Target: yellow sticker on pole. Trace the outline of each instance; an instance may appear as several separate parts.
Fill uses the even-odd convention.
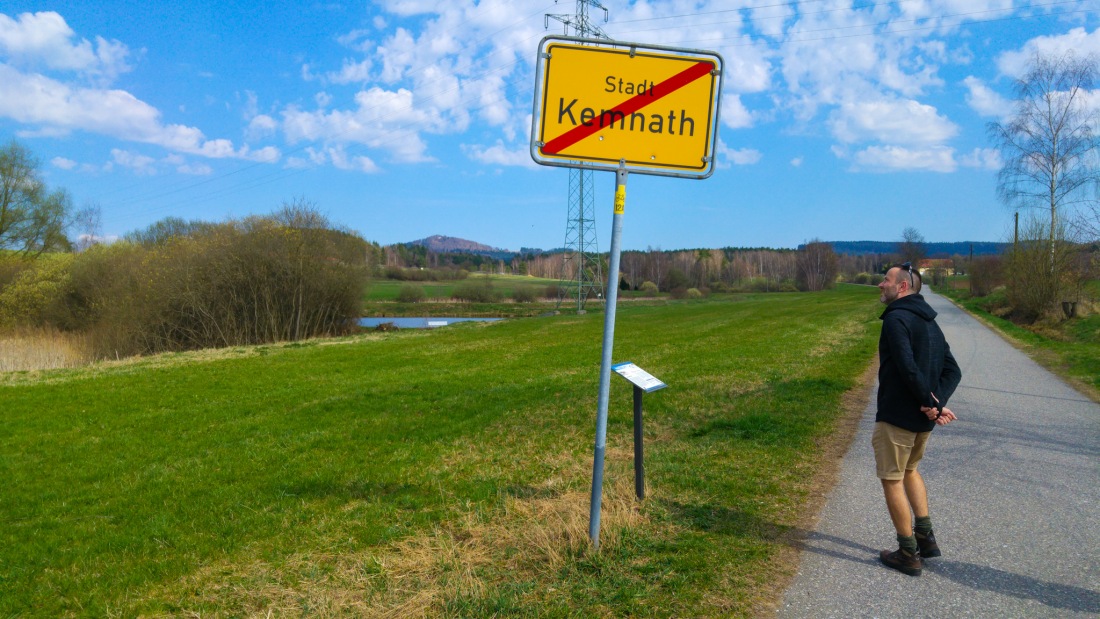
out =
[[[616,186],[616,191],[614,201],[614,214],[619,215],[624,214],[625,208],[626,186],[622,184]]]

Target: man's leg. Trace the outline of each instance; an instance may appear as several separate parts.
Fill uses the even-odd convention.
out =
[[[909,506],[912,510],[914,516],[919,518],[928,516],[929,512],[926,487],[922,477],[916,469],[905,471],[904,484],[904,491],[907,498]]]
[[[921,559],[918,553],[918,546],[913,533],[913,525],[910,506],[905,487],[905,472],[915,434],[894,427],[884,422],[876,422],[872,437],[876,461],[876,471],[882,485],[889,514],[896,530],[899,547],[897,551],[884,550],[880,552],[880,560],[887,566],[913,576],[919,576],[922,569]]]
[[[904,484],[905,493],[914,515],[914,535],[922,557],[929,558],[943,556],[933,532],[929,511],[926,487],[921,476],[916,469],[905,471]]]
[[[907,484],[902,480],[892,480],[882,479],[881,481],[885,496],[887,507],[898,536],[908,537],[913,535],[910,500],[907,496]]]

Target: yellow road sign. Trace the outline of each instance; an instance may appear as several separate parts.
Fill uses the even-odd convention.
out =
[[[713,170],[722,59],[717,53],[623,43],[548,37],[540,44],[540,78],[536,82],[535,117],[532,134],[532,156],[538,164],[618,169],[621,163],[629,170],[640,173],[700,177],[709,176]]]

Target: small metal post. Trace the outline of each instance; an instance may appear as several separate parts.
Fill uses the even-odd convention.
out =
[[[621,239],[623,215],[625,208],[625,190],[628,172],[624,167],[616,171],[616,191],[614,205],[613,226],[610,253],[609,276],[607,280],[607,290],[601,362],[596,435],[593,468],[593,478],[590,507],[590,522],[589,533],[594,549],[598,551],[606,438],[607,421],[615,321],[617,305]]]
[[[645,485],[643,443],[643,396],[645,392],[642,388],[635,385],[633,389],[634,419],[634,458],[636,498],[642,501],[645,497]]]

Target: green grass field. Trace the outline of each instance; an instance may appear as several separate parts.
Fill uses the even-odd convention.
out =
[[[827,293],[737,296],[668,304],[619,306],[615,360],[632,360],[670,385],[646,397],[647,500],[632,501],[631,388],[613,375],[604,515],[599,554],[585,544],[603,314],[568,315],[363,336],[334,341],[170,355],[85,369],[0,374],[0,616],[540,616],[743,616],[770,600],[772,583],[790,570],[781,560],[819,464],[819,446],[850,402],[843,399],[874,355],[880,309],[874,288],[845,286]]]

